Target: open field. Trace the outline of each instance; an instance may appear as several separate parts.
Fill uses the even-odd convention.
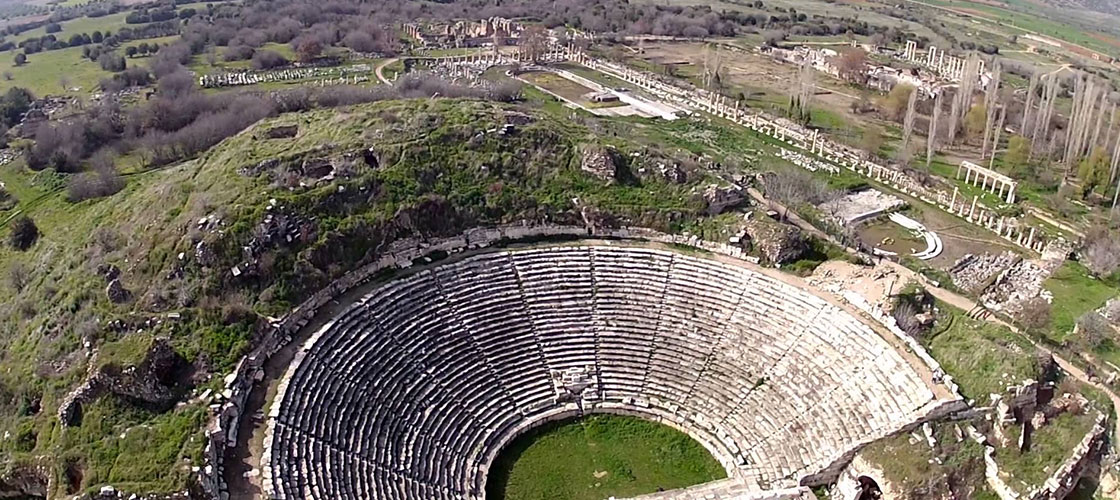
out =
[[[24,65],[16,66],[11,57],[0,57],[0,73],[11,72],[12,80],[0,79],[0,93],[12,87],[25,87],[37,96],[68,94],[73,95],[87,95],[94,91],[101,79],[112,77],[112,73],[101,69],[98,63],[82,57],[82,47],[70,47],[64,49],[45,51],[29,55]],[[177,39],[178,35],[149,39],[135,40],[124,43],[119,51],[123,56],[123,49],[129,46],[136,46],[142,43],[165,45]],[[125,59],[128,66],[142,66],[147,64],[149,56],[139,56]],[[69,86],[64,90],[60,82],[60,77],[65,77]]]
[[[745,97],[745,104],[780,116],[784,114],[788,101],[789,83],[796,80],[797,67],[782,64],[751,49],[737,50],[720,50],[724,62],[724,94]],[[858,142],[862,129],[878,120],[851,112],[851,104],[860,99],[862,91],[818,72],[816,82],[818,89],[814,99],[811,125],[821,128],[840,142],[853,143]],[[644,54],[629,54],[630,63],[653,72],[668,73],[700,86],[705,56],[709,44],[695,43],[662,42],[644,44]]]
[[[660,424],[628,416],[594,415],[578,420],[550,424],[520,437],[504,449],[492,470],[487,486],[487,498],[494,500],[599,500],[613,496],[626,497],[698,484],[726,477],[725,471],[700,444],[681,432]]]
[[[873,10],[881,5],[876,3],[862,0],[843,0],[828,2],[809,0],[771,0],[763,3],[771,10],[762,10],[754,8],[752,2],[733,0],[671,0],[673,5],[688,5],[709,6],[715,12],[726,10],[768,15],[773,14],[773,8],[793,9],[810,17],[817,16],[856,18],[867,23],[880,26],[911,29],[919,36],[924,36],[944,47],[946,41],[927,27]],[[650,3],[665,4],[659,0],[641,0],[637,3]]]
[[[54,34],[58,39],[64,40],[69,38],[72,34],[91,33],[96,30],[104,33],[108,31],[115,32],[126,26],[125,17],[129,14],[128,10],[111,15],[93,18],[84,17],[62,22],[62,31]],[[47,35],[45,26],[23,32],[18,35],[11,37],[12,41],[17,42],[28,39],[41,37]]]
[[[988,404],[988,395],[1002,393],[1008,385],[1015,384],[1036,376],[1035,348],[1025,339],[1006,329],[989,323],[968,318],[964,312],[946,304],[938,304],[943,314],[930,338],[924,342],[931,355],[938,360],[959,386],[963,395],[976,400],[979,405]]]
[[[82,47],[72,47],[64,49],[41,52],[27,56],[27,63],[17,67],[11,57],[0,57],[0,73],[11,72],[12,80],[0,79],[0,93],[12,87],[24,87],[37,96],[66,94],[77,95],[88,95],[97,85],[101,79],[109,77],[111,73],[102,69],[99,64],[82,57]],[[65,91],[60,84],[60,79],[63,75],[68,81],[68,87]],[[129,59],[127,64],[134,64],[133,60]]]
[[[61,22],[62,31],[53,34],[60,40],[68,39],[71,35],[85,33],[90,34],[94,31],[109,32],[115,32],[125,27],[135,27],[143,25],[130,25],[125,22],[125,18],[132,11],[124,11],[101,17],[83,17]],[[17,42],[31,38],[43,37],[46,33],[45,26],[23,32],[8,39]],[[190,8],[205,10],[208,3],[221,3],[219,2],[195,2],[175,5],[178,10]]]
[[[1029,14],[1001,7],[964,0],[908,0],[913,3],[926,5],[1008,27],[1027,34],[1035,34],[1055,38],[1065,42],[1063,47],[1088,57],[1094,51],[1112,55],[1120,55],[1120,46],[1115,35],[1103,33],[1092,33],[1101,28],[1083,23],[1075,23],[1062,18],[1067,16],[1037,10]],[[1100,13],[1099,18],[1104,19],[1113,17]]]
[[[585,95],[593,92],[593,90],[571,80],[550,72],[530,72],[519,75],[525,80],[535,85],[558,95],[566,99],[586,105],[593,105],[594,103],[586,99]]]
[[[1120,295],[1120,289],[1100,280],[1092,278],[1085,267],[1079,263],[1070,261],[1064,263],[1044,284],[1044,288],[1053,294],[1051,326],[1052,340],[1059,342],[1066,340],[1070,335],[1078,318],[1085,313],[1100,307],[1110,299]],[[1120,364],[1120,357],[1114,355],[1104,356],[1114,363]]]

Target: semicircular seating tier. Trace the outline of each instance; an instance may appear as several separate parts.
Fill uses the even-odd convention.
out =
[[[533,248],[485,253],[418,272],[384,284],[354,303],[311,337],[289,367],[270,412],[263,468],[265,494],[273,498],[483,499],[488,469],[503,447],[522,432],[548,421],[593,412],[630,414],[656,420],[683,430],[708,448],[734,478],[760,490],[789,487],[837,462],[846,452],[917,421],[935,396],[920,374],[882,338],[848,312],[807,291],[746,267],[663,250],[612,245]]]

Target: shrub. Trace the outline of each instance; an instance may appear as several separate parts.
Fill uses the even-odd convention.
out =
[[[116,72],[124,71],[126,68],[126,62],[124,57],[111,52],[103,53],[98,57],[97,61],[101,68],[107,71]]]
[[[1105,227],[1099,226],[1092,229],[1086,236],[1084,246],[1080,252],[1081,259],[1088,269],[1095,275],[1099,277],[1107,276],[1120,268],[1120,234],[1116,234]]]
[[[112,168],[81,173],[70,178],[67,187],[67,199],[71,202],[78,202],[86,200],[110,196],[125,188],[125,180]]]
[[[252,55],[252,66],[256,69],[271,69],[281,67],[290,64],[288,60],[280,54],[274,51],[268,50],[261,50]]]
[[[230,45],[222,54],[223,60],[228,62],[233,61],[237,61],[250,59],[254,54],[254,50],[252,47],[245,45]]]
[[[9,244],[18,251],[25,251],[32,247],[41,235],[38,228],[30,217],[24,215],[19,217],[12,222],[11,231],[9,238]]]

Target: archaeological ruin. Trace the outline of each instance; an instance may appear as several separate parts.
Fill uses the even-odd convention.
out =
[[[678,428],[702,443],[725,468],[729,479],[670,494],[665,498],[709,498],[722,492],[774,498],[812,498],[806,487],[831,482],[862,445],[960,408],[960,396],[925,362],[897,351],[888,338],[843,307],[770,272],[746,264],[639,246],[596,244],[517,248],[493,251],[418,270],[370,291],[316,331],[295,355],[268,415],[262,471],[263,487],[268,498],[484,498],[488,470],[503,447],[519,435],[546,422],[593,413],[637,415]]]

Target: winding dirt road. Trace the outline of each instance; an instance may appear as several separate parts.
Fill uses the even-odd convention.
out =
[[[392,58],[384,60],[377,68],[376,66],[375,73],[378,80],[385,84],[389,84],[393,83],[384,76],[384,70],[387,66],[396,62],[399,58]]]

